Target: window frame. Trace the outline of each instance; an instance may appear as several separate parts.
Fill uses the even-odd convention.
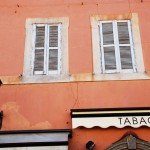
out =
[[[26,32],[24,58],[23,78],[23,82],[28,83],[40,83],[57,82],[61,82],[68,81],[69,77],[69,65],[68,60],[69,62],[68,54],[69,56],[68,49],[68,33],[69,21],[69,17],[52,17],[48,18],[27,18],[26,21]],[[33,50],[33,41],[34,37],[33,32],[33,24],[39,24],[41,25],[46,24],[53,25],[60,24],[61,28],[61,39],[60,37],[61,42],[60,47],[61,45],[61,51],[59,55],[61,55],[60,60],[61,62],[60,69],[57,73],[55,72],[49,72],[49,73],[45,75],[37,74],[33,74],[33,59],[34,55]]]
[[[142,46],[140,34],[139,24],[138,15],[137,13],[133,13],[130,15],[127,13],[123,14],[109,15],[95,15],[91,16],[90,20],[91,22],[92,41],[93,61],[93,76],[94,80],[98,81],[109,80],[131,80],[146,79],[150,78],[146,75],[144,64]],[[99,26],[99,21],[110,21],[112,20],[119,20],[123,21],[125,20],[129,20],[131,21],[132,37],[134,38],[132,38],[134,45],[134,51],[136,62],[136,72],[133,72],[123,71],[119,73],[103,73],[102,66],[101,56],[100,49],[100,45]]]

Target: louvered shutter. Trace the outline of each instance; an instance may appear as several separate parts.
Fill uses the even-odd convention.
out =
[[[133,70],[134,65],[133,61],[134,57],[133,59],[134,56],[132,55],[133,43],[131,38],[132,38],[130,34],[131,31],[129,30],[131,30],[130,27],[129,21],[119,21],[117,22],[118,34],[118,38],[119,48],[120,54],[121,68],[122,70],[126,69],[130,69]]]
[[[44,74],[45,72],[45,40],[46,32],[45,25],[34,25],[35,34],[34,37],[35,40],[33,41],[35,42],[34,45],[34,67],[33,71],[34,69],[34,74]]]
[[[101,44],[102,60],[102,68],[104,73],[109,72],[107,73],[111,72],[109,73],[114,72],[116,72],[117,68],[116,63],[116,57],[115,46],[114,39],[113,22],[111,21],[107,22],[101,22],[100,25],[100,30],[101,40]]]
[[[33,39],[33,51],[34,55],[33,64],[33,74],[47,74],[45,75],[52,74],[59,74],[61,69],[61,33],[60,26],[62,25],[58,24],[54,25],[55,24],[50,25],[46,24],[34,24],[33,27],[33,34],[34,32]]]
[[[101,21],[100,24],[100,39],[102,62],[102,72],[105,73],[125,72],[136,72],[136,66],[134,54],[131,29],[130,21],[128,20],[120,21],[114,20],[112,21]]]
[[[48,42],[48,70],[49,74],[56,74],[60,73],[60,24],[56,25],[49,25],[48,28],[49,35],[48,38],[49,39]]]

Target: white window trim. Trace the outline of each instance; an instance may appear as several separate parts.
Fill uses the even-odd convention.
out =
[[[24,61],[23,80],[24,82],[29,83],[33,83],[50,82],[61,82],[68,81],[69,77],[69,73],[68,56],[68,36],[69,18],[67,17],[57,17],[55,18],[28,18],[26,21],[26,39],[25,44]],[[33,35],[33,24],[39,24],[43,25],[46,24],[50,24],[54,25],[57,24],[61,24],[61,31],[58,31],[62,33],[61,37],[64,37],[60,39],[61,41],[61,46],[59,44],[59,47],[61,47],[61,53],[60,51],[59,56],[61,56],[59,60],[59,65],[61,62],[61,66],[60,69],[56,72],[49,72],[48,75],[40,75],[40,71],[38,75],[38,71],[35,76],[34,74],[33,76],[33,60],[34,56],[33,49],[34,49],[33,45],[35,45],[31,42],[35,42],[32,40],[35,35]]]
[[[102,16],[92,16],[91,19],[92,40],[93,58],[93,71],[94,79],[97,80],[126,80],[143,79],[147,79],[149,78],[145,73],[144,63],[143,58],[141,41],[140,34],[138,18],[138,15],[135,13],[132,14],[131,22],[132,26],[131,26],[133,41],[134,45],[134,49],[135,57],[137,68],[136,72],[131,73],[129,70],[120,72],[121,73],[117,73],[103,74],[102,63],[102,61],[100,60],[102,57],[100,51],[100,44],[99,27],[99,21],[103,21],[107,20],[106,17]],[[119,17],[122,15],[118,15],[118,18],[114,19],[116,20],[120,20],[124,17]],[[134,63],[135,65],[135,62]]]

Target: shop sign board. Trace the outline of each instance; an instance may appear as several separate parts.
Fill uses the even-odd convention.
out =
[[[73,128],[81,127],[82,126],[87,128],[91,128],[97,126],[101,127],[102,128],[107,128],[113,126],[118,128],[122,128],[128,126],[135,128],[142,127],[140,126],[145,126],[150,127],[150,109],[148,108],[125,108],[121,109],[117,108],[110,109],[106,108],[108,109],[87,109],[73,110],[71,111],[72,117],[72,122]]]

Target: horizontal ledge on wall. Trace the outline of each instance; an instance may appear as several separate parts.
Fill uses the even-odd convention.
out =
[[[149,80],[150,78],[150,74],[148,73],[121,73],[103,74],[81,73],[79,74],[73,74],[55,75],[44,75],[26,76],[21,75],[15,76],[0,76],[0,80],[1,80],[3,85],[11,84],[9,85],[18,84],[25,84],[50,83],[56,83],[73,82],[80,82],[105,81],[111,81],[115,80],[119,81],[132,80]]]

